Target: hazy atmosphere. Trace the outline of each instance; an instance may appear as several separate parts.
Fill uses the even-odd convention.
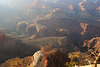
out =
[[[72,67],[76,65],[81,67],[90,66],[99,67],[100,55],[100,1],[98,0],[0,0],[0,67]]]

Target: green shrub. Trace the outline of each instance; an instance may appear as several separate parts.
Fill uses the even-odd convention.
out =
[[[71,67],[79,64],[78,63],[78,62],[73,61],[75,62],[70,62],[68,63],[67,61],[66,65],[67,67]]]

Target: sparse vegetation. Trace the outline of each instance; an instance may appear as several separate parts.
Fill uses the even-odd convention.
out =
[[[0,65],[3,67],[29,67],[33,60],[34,59],[30,56],[24,58],[23,59],[18,57],[11,59]]]
[[[89,58],[90,59],[89,55],[85,53],[77,52],[71,52],[73,53],[69,53],[70,62],[66,64],[70,65],[68,66],[71,67],[69,66],[82,65],[88,65],[90,63],[85,59]]]
[[[77,63],[79,62],[72,61],[74,62],[70,62],[68,63],[67,61],[66,65],[67,67],[71,67],[79,64]]]

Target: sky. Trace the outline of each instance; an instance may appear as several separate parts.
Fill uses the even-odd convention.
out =
[[[1,4],[5,5],[10,3],[10,1],[8,0],[0,0],[0,4]]]
[[[0,5],[9,6],[13,5],[12,1],[17,1],[15,0],[0,0]]]
[[[15,5],[15,4],[20,2],[21,3],[25,2],[23,3],[27,2],[26,3],[35,1],[33,0],[0,0],[0,4],[8,6],[11,5],[9,6],[14,5]],[[86,1],[92,1],[90,2],[96,1],[98,0],[88,0]],[[77,1],[79,0],[75,0]],[[83,0],[85,1],[87,0]],[[45,1],[46,0],[44,0],[44,1]],[[49,0],[47,0],[47,1],[48,1]]]
[[[0,4],[2,5],[9,6],[20,5],[23,4],[21,5],[31,3],[35,0],[0,0]]]

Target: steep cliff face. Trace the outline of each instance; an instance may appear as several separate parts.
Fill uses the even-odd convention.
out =
[[[46,33],[47,31],[47,36],[65,36],[69,34],[69,32],[70,34],[69,29],[71,22],[75,22],[74,21],[70,19],[73,19],[71,18],[62,11],[62,10],[58,8],[56,9],[55,9],[50,13],[45,16],[41,19],[37,21],[37,24],[40,24],[48,28],[43,29],[45,30]]]
[[[51,20],[55,19],[68,18],[70,18],[59,8],[54,9],[51,13],[50,13],[46,15],[43,19],[47,19]]]
[[[38,51],[34,53],[33,58],[34,56],[34,61],[31,63],[29,67],[44,67],[44,64],[43,53],[42,51]]]
[[[40,15],[41,16],[49,13],[52,9],[51,7],[47,6],[45,2],[41,0],[36,0],[31,4],[30,5],[27,11],[27,16],[33,20],[34,19],[38,16],[36,15]]]
[[[38,18],[34,20],[36,22],[32,23],[28,22],[28,23],[24,21],[25,22],[20,22],[17,24],[18,34],[19,32],[22,36],[22,34],[26,34],[27,36],[31,38],[35,38],[36,36],[36,38],[45,37],[60,36],[67,36],[65,35],[69,34],[68,26],[70,26],[70,21],[71,21],[70,17],[65,14],[61,9],[57,8],[58,9],[55,9],[50,13],[41,18]]]

